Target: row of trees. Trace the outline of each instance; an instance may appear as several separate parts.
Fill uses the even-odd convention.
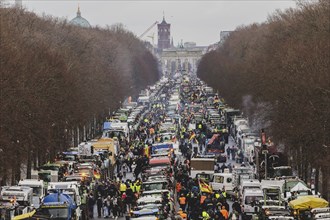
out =
[[[90,28],[83,28],[71,25],[67,21],[47,16],[39,17],[33,13],[17,8],[0,8],[1,26],[0,36],[1,40],[0,60],[1,72],[0,86],[1,90],[0,121],[0,178],[3,184],[10,179],[13,183],[21,177],[21,168],[24,164],[29,178],[31,168],[54,158],[55,154],[66,149],[74,139],[76,144],[86,135],[95,134],[103,121],[110,113],[120,106],[120,102],[130,95],[137,94],[142,89],[158,80],[158,63],[152,54],[147,50],[142,42],[120,25],[116,25],[103,29],[98,27]]]
[[[244,113],[253,127],[259,130],[264,127],[278,146],[284,146],[284,150],[287,154],[291,163],[298,171],[300,177],[309,182],[312,168],[316,168],[316,176],[321,170],[322,176],[320,185],[325,196],[329,197],[330,149],[330,116],[329,112],[330,106],[330,21],[329,17],[330,11],[330,2],[326,0],[318,0],[318,1],[298,3],[297,9],[289,9],[284,12],[278,11],[269,17],[268,22],[237,28],[217,50],[209,53],[202,59],[198,69],[198,76],[213,87],[217,88],[219,92],[231,106],[243,109]]]

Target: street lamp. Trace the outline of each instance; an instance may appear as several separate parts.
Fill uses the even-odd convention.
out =
[[[266,155],[264,156],[265,158],[265,179],[267,179],[268,170],[267,167],[268,167],[267,162],[267,158],[268,152],[266,140],[266,134],[264,130],[265,129],[261,129],[261,134],[262,150],[262,154]]]

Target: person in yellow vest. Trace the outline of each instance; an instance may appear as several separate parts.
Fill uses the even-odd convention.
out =
[[[122,195],[125,191],[126,192],[127,187],[125,183],[123,182],[122,183],[121,181],[120,186],[119,188],[121,193]]]
[[[214,195],[217,200],[220,198],[220,194],[217,190],[217,193],[216,191]]]
[[[149,146],[146,144],[144,148],[144,154],[149,158],[150,157],[149,152]]]
[[[225,189],[223,192],[222,190],[222,195],[224,198],[225,200],[227,196]]]
[[[206,212],[208,211],[203,210],[202,215],[203,220],[209,220],[210,219],[210,215]]]
[[[130,185],[130,187],[133,193],[137,192],[136,191],[135,183],[131,182]]]
[[[135,189],[137,193],[140,193],[141,188],[141,184],[140,181],[138,181],[133,185],[135,185]]]
[[[184,133],[186,132],[186,128],[184,126],[181,128],[181,132]]]

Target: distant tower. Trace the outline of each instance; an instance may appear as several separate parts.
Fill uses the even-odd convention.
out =
[[[68,23],[85,28],[90,28],[91,26],[89,22],[84,18],[81,15],[80,7],[78,5],[77,16]]]
[[[172,47],[171,46],[170,33],[170,24],[168,24],[165,20],[165,16],[163,16],[163,20],[160,24],[156,25],[158,26],[158,49],[161,50]]]

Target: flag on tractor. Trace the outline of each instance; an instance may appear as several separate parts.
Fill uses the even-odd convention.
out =
[[[199,179],[199,187],[201,192],[211,193],[213,192],[212,187],[201,179]]]
[[[196,136],[196,135],[193,131],[189,139],[189,141],[193,140]]]

